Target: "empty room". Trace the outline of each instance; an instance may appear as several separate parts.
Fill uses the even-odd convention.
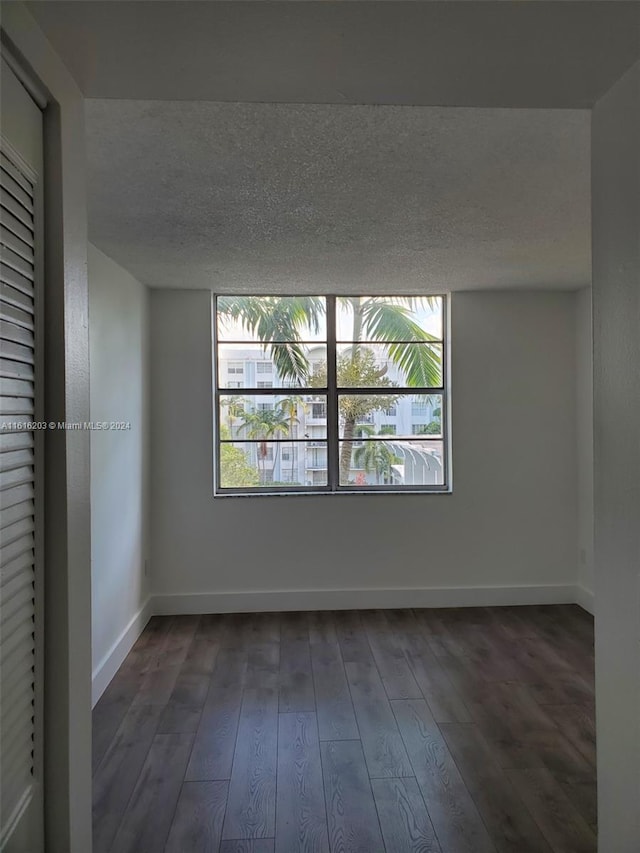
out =
[[[0,851],[23,853],[638,853],[640,845],[640,5],[634,2],[391,0],[209,0],[2,0],[1,10],[0,581]]]

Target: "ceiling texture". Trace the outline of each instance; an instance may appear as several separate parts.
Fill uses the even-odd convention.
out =
[[[90,236],[98,246],[149,286],[251,291],[411,292],[479,288],[575,288],[590,282],[589,207],[589,109],[640,54],[640,4],[628,2],[279,2],[101,1],[49,2],[27,4],[87,97]]]
[[[505,287],[576,287],[589,283],[589,111],[469,109],[449,108],[90,100],[87,104],[91,236],[98,246],[150,286],[269,291],[408,291]]]

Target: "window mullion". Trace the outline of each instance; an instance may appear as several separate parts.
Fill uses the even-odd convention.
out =
[[[327,296],[326,308],[327,328],[327,447],[328,483],[331,490],[336,492],[339,482],[338,406],[337,387],[337,356],[336,333],[336,296]]]

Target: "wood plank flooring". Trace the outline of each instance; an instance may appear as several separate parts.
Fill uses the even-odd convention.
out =
[[[153,617],[94,710],[94,853],[458,853],[595,853],[597,845],[593,662],[593,620],[577,606],[526,607]]]

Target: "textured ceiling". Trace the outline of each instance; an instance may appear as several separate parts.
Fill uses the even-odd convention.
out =
[[[97,245],[149,286],[249,291],[399,291],[515,287],[573,288],[590,282],[589,199],[589,115],[588,111],[475,109],[378,106],[232,104],[185,102],[87,101],[90,236]]]

